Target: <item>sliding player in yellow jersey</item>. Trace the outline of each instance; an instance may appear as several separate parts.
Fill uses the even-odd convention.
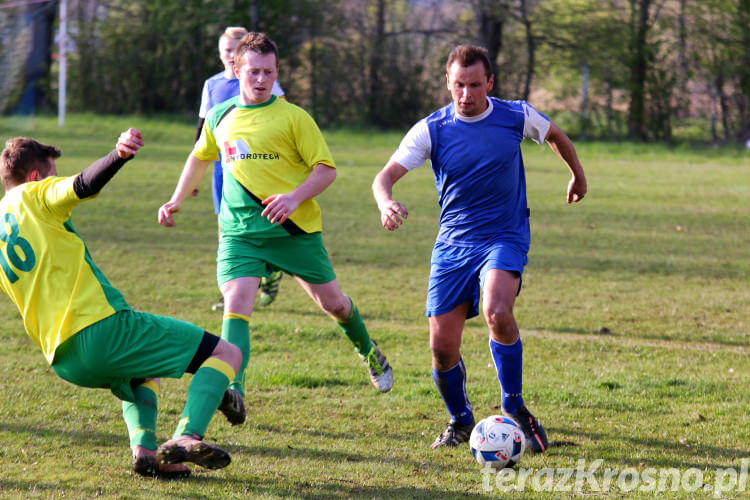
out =
[[[278,54],[275,44],[263,34],[251,32],[241,40],[235,51],[234,70],[240,82],[240,95],[214,107],[207,116],[201,136],[188,158],[172,198],[159,209],[158,221],[165,226],[174,226],[173,215],[198,184],[208,168],[221,155],[224,172],[224,182],[220,215],[221,234],[217,260],[217,279],[225,301],[222,338],[236,344],[243,351],[243,363],[220,408],[230,422],[236,424],[244,422],[244,373],[250,353],[249,321],[257,288],[268,267],[291,274],[316,303],[333,318],[351,341],[367,367],[372,384],[382,392],[390,391],[393,382],[392,369],[369,335],[356,306],[339,288],[321,237],[322,225],[320,209],[314,197],[325,190],[336,178],[336,167],[323,136],[312,118],[300,107],[271,95],[278,72]]]
[[[61,150],[26,137],[10,138],[0,156],[0,175],[5,193],[0,203],[0,289],[9,295],[21,313],[26,331],[59,376],[68,382],[85,387],[110,389],[122,402],[123,415],[129,431],[134,471],[141,475],[168,479],[188,477],[190,470],[180,462],[191,462],[210,469],[223,468],[231,462],[229,454],[215,445],[202,441],[202,437],[242,359],[239,349],[194,325],[170,318],[134,311],[93,262],[86,246],[71,223],[71,212],[79,203],[95,198],[102,188],[143,145],[142,133],[132,128],[121,134],[114,150],[75,176],[58,178],[55,161]],[[157,448],[156,432],[159,377],[180,378],[185,372],[195,374],[188,389],[184,411],[172,439]]]

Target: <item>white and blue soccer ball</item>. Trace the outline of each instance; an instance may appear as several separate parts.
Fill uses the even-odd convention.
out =
[[[514,466],[520,461],[525,449],[525,440],[522,430],[514,420],[505,416],[493,415],[478,422],[472,431],[469,442],[471,451],[477,462],[483,466],[490,466],[496,469],[501,469]]]

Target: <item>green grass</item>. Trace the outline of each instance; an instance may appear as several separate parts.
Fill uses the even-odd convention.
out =
[[[326,134],[339,166],[338,181],[319,198],[324,214],[324,237],[343,290],[355,299],[371,332],[395,368],[395,386],[391,394],[376,394],[345,337],[288,276],[282,280],[279,298],[270,307],[257,309],[251,321],[252,354],[248,376],[248,423],[233,429],[219,416],[210,425],[207,438],[228,448],[235,460],[226,470],[196,471],[189,481],[171,483],[135,478],[130,471],[130,451],[118,403],[109,392],[77,388],[58,379],[25,334],[17,312],[7,298],[0,301],[0,497],[15,498],[498,498],[502,491],[484,491],[482,472],[465,447],[433,453],[428,447],[448,418],[432,381],[426,319],[423,314],[429,255],[437,228],[436,194],[429,166],[408,174],[394,192],[410,211],[409,221],[394,234],[381,229],[369,184],[399,142],[402,132],[330,131]],[[714,484],[719,467],[740,469],[741,459],[750,457],[750,361],[747,354],[750,343],[750,154],[742,150],[584,142],[577,147],[589,180],[589,195],[580,205],[564,204],[567,170],[546,146],[524,145],[532,226],[532,245],[516,312],[525,346],[525,397],[530,409],[542,419],[551,440],[563,443],[542,455],[525,454],[520,465],[535,474],[547,468],[575,468],[579,460],[604,460],[595,476],[602,481],[605,469],[700,469],[705,483]],[[187,201],[172,230],[156,224],[156,210],[171,194],[191,145],[194,125],[166,118],[71,116],[61,129],[54,118],[0,118],[0,138],[26,134],[61,147],[60,173],[70,176],[112,148],[121,129],[134,125],[144,131],[147,145],[92,202],[79,206],[73,220],[100,268],[136,309],[179,317],[218,333],[222,318],[209,308],[218,296],[215,280],[216,226],[206,179],[198,197]],[[477,317],[467,322],[461,350],[468,369],[468,390],[478,418],[499,412],[500,392],[488,350],[486,325]],[[159,437],[167,440],[179,418],[189,377],[162,383]],[[574,492],[515,491],[514,498],[608,496],[587,484]],[[711,497],[703,492],[669,491],[664,495],[680,498]],[[609,495],[627,495],[612,483]],[[635,491],[634,497],[651,498],[653,493]]]

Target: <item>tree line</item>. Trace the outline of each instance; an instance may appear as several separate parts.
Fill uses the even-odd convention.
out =
[[[527,100],[579,137],[670,141],[676,133],[689,138],[731,141],[750,139],[750,0],[180,0],[68,0],[68,110],[102,113],[180,113],[196,115],[203,80],[221,70],[216,41],[226,26],[233,25],[267,33],[280,47],[280,80],[289,100],[307,109],[322,126],[352,126],[403,129],[448,100],[443,69],[450,47],[463,42],[485,46],[495,64],[495,96]],[[15,94],[7,89],[11,66],[19,63],[19,47],[24,45],[22,29],[11,30],[19,17],[41,7],[34,4],[0,10],[1,70],[0,103],[11,112],[21,99],[23,82],[16,84]],[[46,76],[35,82],[41,105],[56,109],[57,69],[54,44],[44,66]],[[58,2],[45,2],[47,10]]]

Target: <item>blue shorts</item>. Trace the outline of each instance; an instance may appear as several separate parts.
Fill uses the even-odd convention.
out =
[[[212,186],[212,196],[214,207],[215,213],[217,216],[220,212],[221,201],[222,197],[223,177],[223,171],[221,163],[221,159],[215,163],[213,171]]]
[[[435,316],[448,313],[464,302],[470,303],[467,319],[478,315],[480,292],[486,273],[492,269],[501,269],[517,273],[521,277],[524,268],[528,261],[526,253],[521,250],[516,243],[504,241],[496,241],[482,247],[460,247],[436,242],[432,254],[426,306],[426,316]],[[521,286],[519,283],[519,294]]]

